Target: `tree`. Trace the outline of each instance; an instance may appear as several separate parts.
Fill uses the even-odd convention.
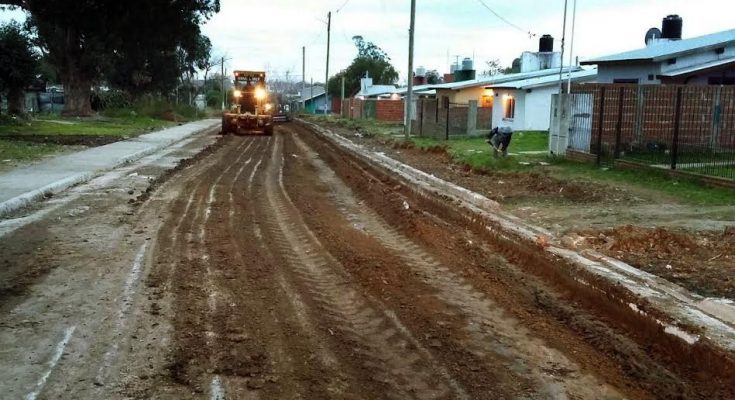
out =
[[[490,77],[503,73],[504,69],[502,68],[498,59],[497,59],[486,61],[486,63],[487,69],[482,72],[481,75],[485,77]]]
[[[7,93],[8,103],[8,110],[10,114],[24,114],[24,89],[34,81],[38,66],[38,55],[34,49],[29,36],[17,22],[13,21],[0,26],[0,70],[0,92]]]
[[[376,45],[371,42],[367,42],[360,36],[356,36],[352,38],[358,51],[357,55],[350,66],[338,73],[329,80],[328,85],[328,93],[333,96],[339,96],[341,93],[341,83],[343,76],[345,79],[345,87],[346,95],[350,95],[360,90],[360,80],[367,73],[372,78],[374,83],[386,85],[395,84],[399,77],[398,73],[390,63],[390,59],[384,51]]]
[[[437,84],[441,83],[442,78],[437,70],[431,70],[426,72],[426,76],[425,76],[427,85],[428,84]]]
[[[40,44],[57,70],[65,89],[65,115],[91,115],[90,92],[92,85],[106,78],[114,84],[137,93],[147,90],[169,88],[179,75],[176,54],[176,48],[193,49],[200,34],[200,24],[219,10],[219,0],[136,0],[120,1],[66,0],[0,0],[0,4],[20,7],[29,13],[29,22],[37,34]]]

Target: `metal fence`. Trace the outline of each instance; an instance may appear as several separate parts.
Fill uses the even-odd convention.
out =
[[[731,179],[735,179],[735,88],[716,86],[653,86],[588,84],[573,86],[571,101],[569,147],[574,150],[594,154],[600,164],[610,163],[615,160],[626,160],[657,167]]]

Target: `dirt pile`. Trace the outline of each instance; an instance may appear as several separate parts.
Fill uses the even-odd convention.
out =
[[[735,236],[728,234],[728,229],[724,232],[707,232],[693,233],[662,228],[650,228],[628,225],[625,225],[602,231],[583,231],[578,234],[585,238],[585,243],[593,248],[610,256],[618,258],[639,268],[670,280],[702,295],[735,298]]]

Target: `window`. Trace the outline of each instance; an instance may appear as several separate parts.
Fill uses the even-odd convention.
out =
[[[667,64],[669,65],[673,65],[676,64],[677,60],[676,58],[672,58],[672,59],[667,60]]]
[[[513,96],[507,95],[505,96],[504,97],[504,119],[513,119],[515,115],[515,112],[516,100]]]
[[[639,83],[639,79],[615,79],[614,78],[613,83],[618,84],[637,84]]]

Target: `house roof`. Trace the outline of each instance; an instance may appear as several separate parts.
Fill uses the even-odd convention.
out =
[[[358,96],[370,97],[383,95],[388,94],[392,94],[396,92],[396,87],[393,85],[371,85],[360,90],[357,95]]]
[[[655,62],[662,61],[685,54],[713,49],[731,44],[735,44],[735,29],[697,37],[687,39],[670,41],[657,41],[644,48],[584,61],[580,64],[586,65],[635,61],[651,61]]]
[[[471,87],[495,85],[501,83],[519,80],[534,78],[559,74],[559,69],[555,68],[553,69],[548,69],[523,73],[519,73],[503,75],[497,75],[490,77],[458,82],[448,83],[428,86],[432,89],[442,89],[459,90]],[[562,72],[566,73],[570,71],[569,67],[564,67]],[[582,70],[579,67],[572,67],[572,71]]]
[[[413,92],[416,93],[423,93],[429,91],[431,91],[431,88],[437,85],[426,84],[424,85],[414,85],[413,88]],[[403,95],[407,94],[408,88],[409,87],[403,87],[396,89],[394,93],[401,95]]]
[[[668,71],[659,75],[670,77],[680,76],[685,75],[699,71],[712,68],[722,67],[731,64],[735,65],[735,57],[731,57],[723,59],[717,60],[691,66]]]
[[[486,86],[486,88],[490,88],[499,89],[503,88],[520,89],[531,89],[559,84],[559,76],[558,72],[553,75],[515,80]],[[571,73],[571,78],[573,82],[586,81],[590,81],[595,79],[597,75],[597,68],[593,69],[576,71]],[[569,74],[562,74],[562,79],[566,82],[569,78]]]
[[[315,98],[325,95],[325,88],[322,86],[315,86],[309,87],[305,87],[301,95],[301,101],[306,102],[304,101],[309,101]],[[312,90],[313,87],[313,92]]]

